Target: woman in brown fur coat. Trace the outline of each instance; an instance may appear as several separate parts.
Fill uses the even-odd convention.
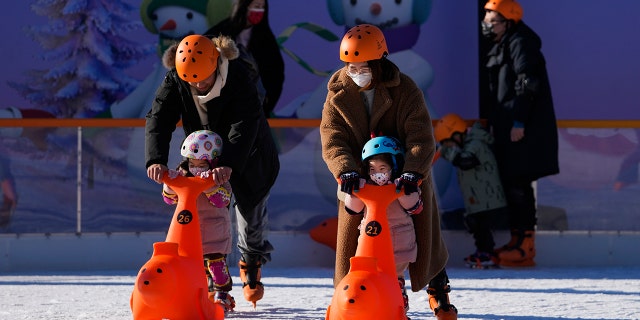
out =
[[[410,264],[409,271],[412,291],[416,292],[428,286],[430,307],[438,319],[457,319],[457,309],[449,303],[448,293],[450,289],[445,269],[449,255],[441,235],[439,214],[431,177],[431,164],[435,151],[435,145],[430,117],[421,91],[409,77],[399,71],[396,65],[387,59],[388,52],[383,34],[376,26],[363,24],[354,27],[345,34],[341,44],[340,57],[346,65],[332,76],[328,84],[328,91],[322,115],[320,130],[323,158],[332,174],[340,183],[341,190],[338,194],[338,233],[334,285],[338,284],[349,271],[349,259],[355,254],[359,232],[358,227],[362,217],[350,215],[344,208],[343,194],[358,190],[362,148],[373,134],[396,137],[402,144],[406,152],[405,164],[398,188],[415,189],[418,180],[422,180],[421,189],[424,211],[420,214],[413,216],[418,250],[417,260]]]

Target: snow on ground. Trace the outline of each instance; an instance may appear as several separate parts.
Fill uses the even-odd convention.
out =
[[[550,268],[538,267],[523,270],[509,269],[484,270],[448,269],[452,288],[450,299],[459,309],[459,319],[529,319],[538,320],[561,319],[640,319],[640,267],[628,268]],[[29,274],[0,274],[0,320],[38,319],[108,319],[113,320],[132,319],[129,300],[137,270],[82,273]],[[267,265],[263,271],[263,281],[266,285],[265,298],[258,302],[256,310],[243,299],[238,276],[234,277],[234,288],[232,292],[236,298],[237,306],[235,312],[229,314],[228,319],[323,319],[333,293],[331,268],[307,268],[303,269],[271,268]],[[418,293],[410,293],[410,319],[434,319],[428,309],[426,292],[422,291]],[[231,268],[232,274],[238,275],[238,268]]]

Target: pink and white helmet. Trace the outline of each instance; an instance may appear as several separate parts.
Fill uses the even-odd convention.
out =
[[[221,155],[223,142],[221,137],[213,131],[205,130],[199,130],[188,135],[184,141],[181,148],[181,155],[186,158],[191,159],[202,159],[212,161]]]

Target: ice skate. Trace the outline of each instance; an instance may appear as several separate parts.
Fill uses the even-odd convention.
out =
[[[534,267],[536,264],[533,258],[528,258],[530,259],[526,259],[517,261],[511,261],[505,260],[500,262],[499,266],[504,267],[510,268],[529,267]]]
[[[503,251],[509,250],[515,246],[516,246],[518,239],[518,235],[519,231],[515,229],[511,229],[510,232],[511,237],[507,244],[495,249],[494,252],[497,256],[498,255]]]
[[[225,256],[219,256],[214,258],[208,258],[206,261],[206,265],[207,271],[210,276],[208,277],[209,283],[209,291],[220,291],[227,292],[232,290],[232,278],[229,272]]]
[[[235,300],[228,292],[232,290],[232,278],[228,271],[228,267],[226,263],[226,256],[219,254],[210,254],[205,256],[205,269],[207,277],[209,294],[208,295],[209,300],[214,303],[222,305],[226,314],[235,308]]]
[[[429,301],[430,309],[434,312],[434,316],[439,320],[457,320],[457,314],[458,312],[455,306],[450,303],[448,294],[450,291],[450,286],[445,284],[445,287],[440,289],[428,287],[427,291],[429,295]]]
[[[464,258],[465,265],[470,268],[477,269],[490,269],[499,267],[498,263],[499,261],[497,255],[488,252],[476,251],[476,252]]]
[[[239,260],[240,276],[241,280],[243,283],[243,291],[245,299],[253,304],[254,308],[256,307],[256,302],[262,298],[264,294],[264,287],[260,280],[261,278],[261,262],[258,257],[250,257],[246,260],[244,256]]]
[[[211,302],[222,305],[224,309],[225,313],[225,315],[230,312],[235,308],[235,300],[232,295],[227,292],[223,291],[216,291],[212,292],[209,292],[209,296],[208,297]]]
[[[536,254],[535,243],[535,231],[525,231],[518,233],[517,237],[516,244],[512,247],[502,251],[498,254],[500,266],[511,267],[528,267],[535,266],[534,258]]]

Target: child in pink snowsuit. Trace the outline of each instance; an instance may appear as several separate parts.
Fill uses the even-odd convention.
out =
[[[231,221],[228,207],[232,191],[230,183],[226,182],[222,185],[215,185],[198,196],[196,203],[199,217],[205,268],[209,286],[209,299],[215,303],[221,303],[226,311],[231,311],[235,306],[234,298],[227,292],[232,291],[232,279],[229,273],[226,261],[226,255],[230,253],[232,248],[231,227]],[[222,150],[222,138],[212,131],[200,130],[190,134],[183,143],[180,154],[185,158],[179,165],[176,171],[169,169],[169,175],[174,177],[179,174],[185,176],[197,176],[208,177],[211,169],[213,169]],[[162,192],[164,200],[167,204],[176,204],[179,196],[165,183]]]
[[[405,273],[410,263],[415,262],[417,255],[417,246],[413,220],[410,215],[419,214],[423,208],[422,204],[419,187],[417,191],[407,195],[403,193],[399,198],[390,204],[387,210],[387,217],[392,238],[396,271],[405,306],[405,312],[409,310],[408,297],[405,287]],[[368,174],[371,179],[360,179],[360,188],[368,184],[382,185],[394,183],[395,179],[399,178],[404,161],[404,154],[400,144],[395,138],[383,136],[373,138],[366,143],[362,151],[363,173]],[[355,195],[344,193],[345,208],[349,214],[363,214],[363,224],[367,213],[365,204]],[[361,232],[358,242],[362,240],[365,226],[361,224],[359,228]]]

